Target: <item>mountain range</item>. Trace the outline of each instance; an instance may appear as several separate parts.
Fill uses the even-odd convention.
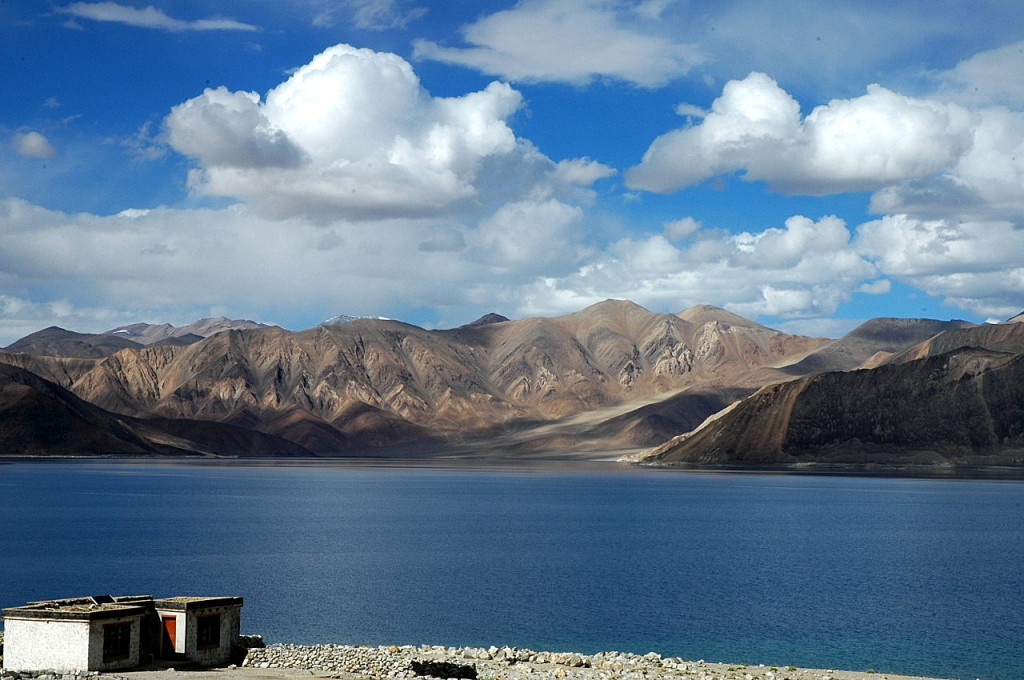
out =
[[[978,326],[960,321],[874,319],[838,340],[789,335],[715,307],[702,305],[673,314],[654,313],[628,301],[609,300],[563,317],[510,320],[494,313],[454,330],[429,330],[387,319],[348,318],[302,331],[226,319],[203,320],[184,327],[137,324],[90,336],[52,327],[18,340],[0,354],[0,454],[87,455],[484,456],[605,457],[630,452],[634,458],[657,463],[792,463],[813,460],[818,449],[845,453],[829,460],[852,460],[857,449],[884,458],[884,450],[916,451],[941,434],[941,453],[928,460],[960,460],[977,450],[989,455],[1016,446],[1019,433],[1001,420],[986,421],[990,436],[959,437],[925,427],[917,438],[904,433],[871,440],[871,432],[886,433],[885,424],[827,426],[847,412],[869,419],[868,405],[901,401],[905,413],[975,404],[963,417],[972,424],[982,403],[1012,415],[1011,403],[1024,404],[1013,389],[973,392],[962,386],[946,399],[918,400],[911,385],[928,390],[972,380],[986,384],[1011,379],[1024,328],[1021,323]],[[972,367],[941,372],[930,361]]]

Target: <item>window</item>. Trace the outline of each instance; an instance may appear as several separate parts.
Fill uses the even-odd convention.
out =
[[[211,614],[197,617],[197,647],[201,649],[219,648],[220,644],[220,624],[221,618],[220,614]]]
[[[132,622],[118,623],[103,625],[103,662],[108,662],[126,659],[130,656],[132,629]]]

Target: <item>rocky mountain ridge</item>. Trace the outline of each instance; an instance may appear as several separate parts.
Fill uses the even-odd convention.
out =
[[[170,324],[157,324],[139,323],[123,326],[97,334],[79,333],[54,326],[38,331],[16,341],[2,350],[10,353],[71,358],[93,359],[106,357],[123,349],[163,344],[184,345],[196,342],[222,331],[234,329],[265,328],[270,326],[247,320],[231,320],[224,317],[202,319],[182,327],[176,327]]]
[[[236,330],[252,328],[266,328],[268,325],[249,320],[234,320],[220,316],[211,318],[203,318],[184,326],[178,327],[166,323],[160,324],[137,323],[119,327],[105,331],[102,335],[119,337],[133,341],[143,345],[149,345],[177,338],[189,338],[192,342],[226,330]]]
[[[73,356],[47,356],[24,352],[0,353],[0,362],[50,384],[31,387],[39,394],[66,392],[95,411],[74,410],[72,417],[127,430],[149,447],[138,455],[175,455],[180,452],[229,455],[398,455],[591,457],[648,448],[648,463],[792,464],[819,458],[839,462],[861,459],[898,461],[913,458],[961,463],[978,454],[990,461],[1012,460],[1019,436],[1011,423],[990,416],[980,428],[991,435],[964,434],[988,407],[1012,414],[1024,398],[1008,386],[988,392],[968,385],[1012,385],[1018,365],[1011,360],[1024,350],[1024,323],[974,325],[959,321],[874,319],[838,340],[788,335],[723,310],[702,305],[674,314],[653,313],[629,301],[609,300],[563,317],[510,320],[493,313],[460,328],[433,331],[391,320],[361,319],[294,332],[277,327],[230,328],[193,342],[166,340],[147,345],[132,343],[102,356],[72,354],[96,339],[23,343],[30,348],[67,351]],[[19,426],[19,407],[6,410],[1,433],[46,439],[39,430]],[[0,436],[4,454],[38,448],[38,440],[19,447],[16,437]],[[0,389],[24,392],[12,375],[0,375]]]
[[[336,455],[382,447],[437,441],[445,447],[462,442],[471,447],[499,435],[516,435],[566,419],[607,411],[622,426],[610,433],[597,422],[576,422],[570,435],[524,435],[528,451],[545,449],[571,438],[577,445],[600,448],[612,439],[618,448],[650,445],[666,434],[666,422],[693,423],[766,382],[765,372],[821,346],[826,340],[787,335],[713,308],[693,309],[679,315],[654,313],[627,301],[606,301],[569,316],[511,321],[489,318],[486,323],[445,331],[430,331],[396,321],[362,319],[297,332],[271,327],[224,331],[189,345],[158,344],[126,347],[103,358],[47,357],[21,353],[0,354],[0,360],[34,372],[108,412],[130,417],[225,423],[283,438],[320,455]],[[704,395],[685,400],[689,413],[667,416],[651,404],[688,392]]]

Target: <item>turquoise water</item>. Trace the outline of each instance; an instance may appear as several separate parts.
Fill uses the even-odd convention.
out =
[[[274,641],[311,643],[497,645],[589,652],[613,649],[733,662],[854,669],[994,680],[1024,677],[1024,483],[1018,481],[951,480],[653,471],[612,466],[404,467],[400,465],[208,465],[101,462],[0,463],[0,607],[38,599],[94,594],[243,595],[243,629]]]

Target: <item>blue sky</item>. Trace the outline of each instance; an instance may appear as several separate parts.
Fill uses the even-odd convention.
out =
[[[1024,15],[1016,2],[799,2],[648,0],[519,0],[439,3],[410,0],[165,0],[102,2],[5,0],[0,12],[0,345],[51,324],[92,333],[135,321],[182,323],[219,314],[305,328],[337,314],[387,316],[429,327],[458,326],[492,310],[514,318],[569,313],[606,298],[627,298],[656,311],[676,312],[698,303],[716,304],[783,330],[835,337],[872,316],[905,316],[1000,320],[1024,310]]]

